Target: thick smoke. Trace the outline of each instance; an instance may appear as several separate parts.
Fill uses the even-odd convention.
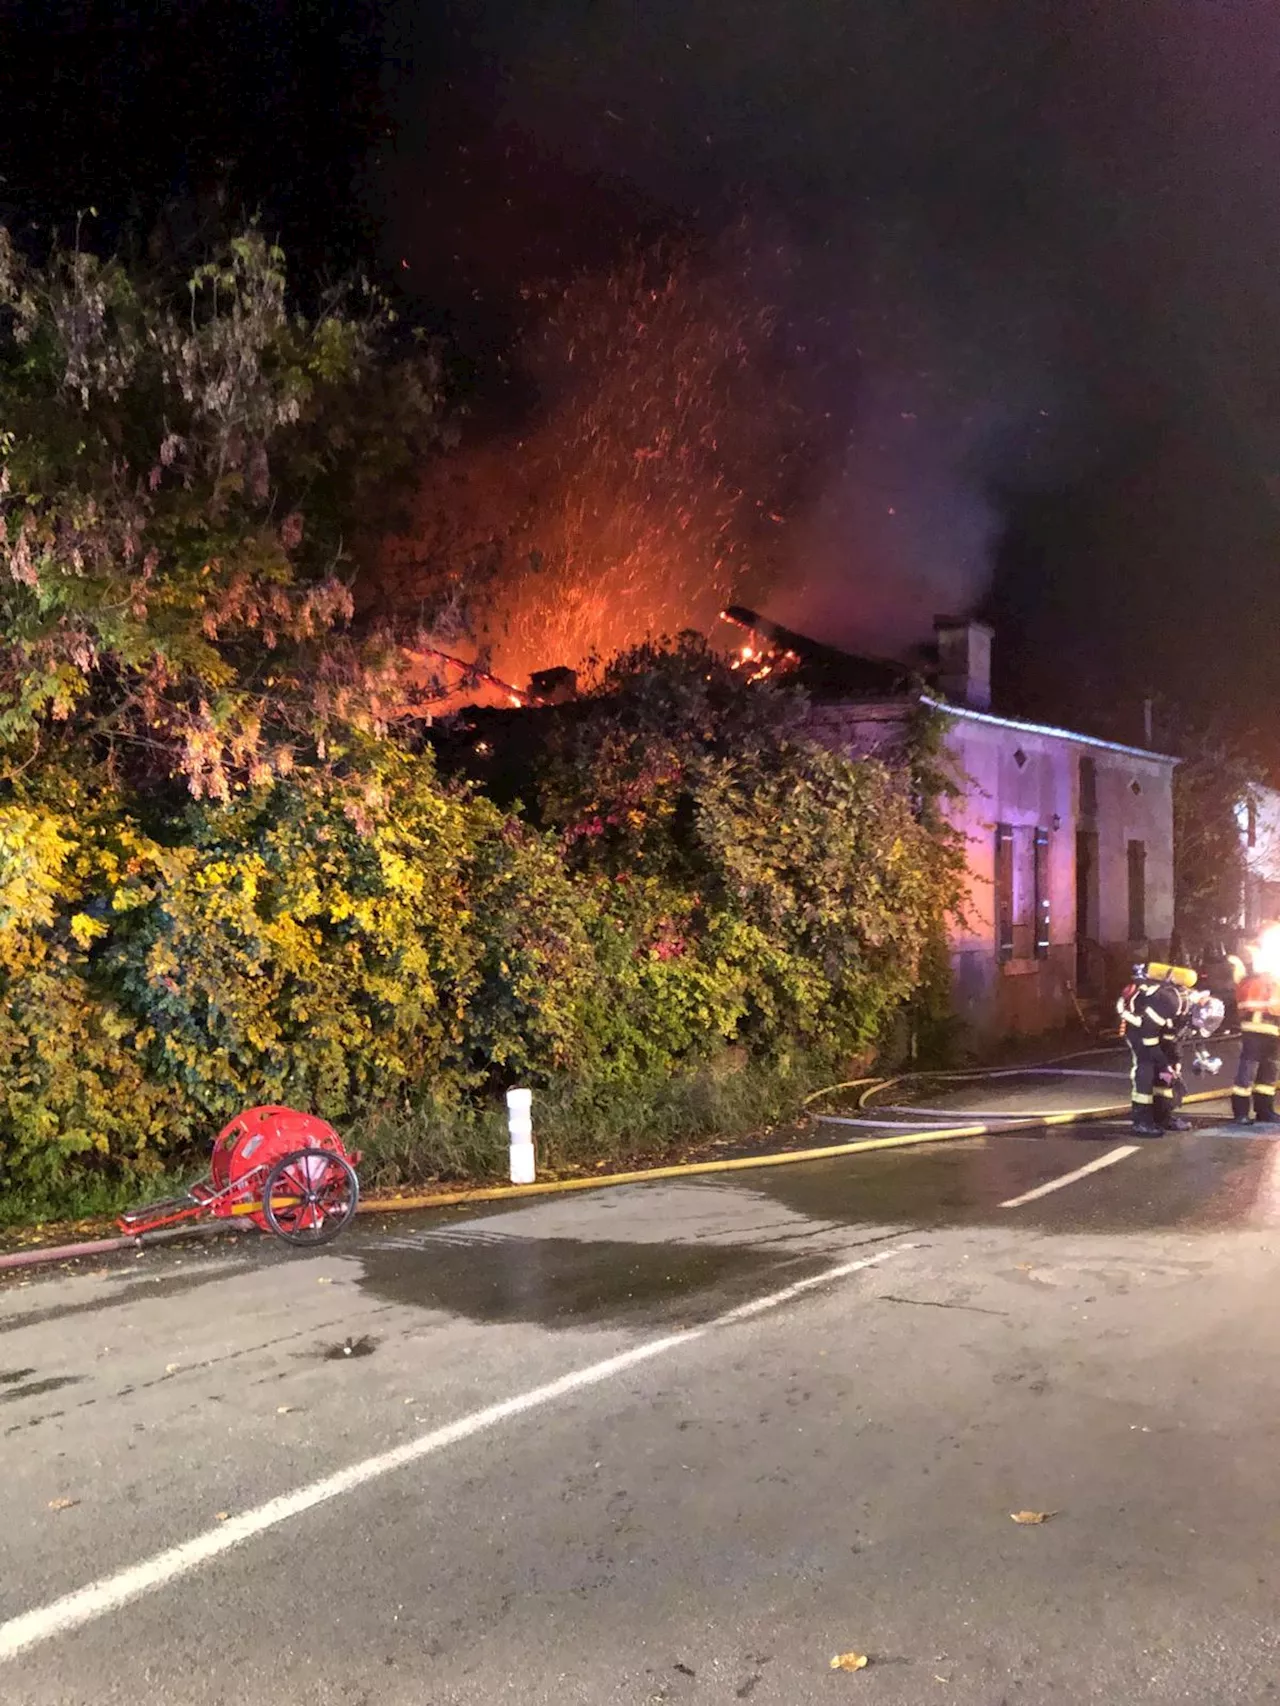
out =
[[[1069,362],[1071,315],[1048,292],[990,270],[957,264],[937,250],[918,227],[901,226],[890,232],[848,232],[844,264],[833,277],[829,251],[819,258],[802,253],[795,270],[797,286],[812,293],[797,310],[797,319],[816,318],[832,357],[817,379],[833,454],[780,542],[769,605],[787,625],[895,653],[929,632],[935,615],[972,613],[986,598],[1009,499],[1073,480],[1095,458],[1098,439],[1090,401]]]

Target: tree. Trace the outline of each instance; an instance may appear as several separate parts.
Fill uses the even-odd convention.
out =
[[[1157,748],[1181,759],[1173,776],[1174,922],[1177,951],[1191,961],[1230,945],[1240,927],[1244,901],[1245,851],[1239,818],[1248,801],[1257,774],[1238,740],[1214,720],[1199,718],[1161,699],[1154,707],[1153,731]]]
[[[423,347],[389,348],[394,316],[369,286],[334,293],[310,319],[290,309],[283,254],[253,228],[232,239],[183,282],[158,265],[145,272],[82,247],[56,248],[43,266],[27,262],[0,226],[0,775],[12,778],[37,763],[101,764],[110,778],[139,783],[180,775],[193,794],[225,799],[236,786],[289,770],[296,759],[383,727],[404,703],[398,653],[388,634],[353,634],[351,582],[363,540],[382,520],[387,493],[439,436],[435,362]]]

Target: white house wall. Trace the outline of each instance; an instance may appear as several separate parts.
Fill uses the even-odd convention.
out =
[[[1171,761],[972,712],[956,711],[947,738],[964,789],[948,810],[966,840],[969,898],[964,919],[956,924],[951,941],[956,1010],[978,1036],[1050,1031],[1071,1021],[1082,996],[1110,1002],[1135,957],[1166,952],[1173,924]],[[834,746],[858,755],[876,754],[894,761],[900,747],[904,713],[901,705],[824,707],[815,717],[815,731]],[[995,887],[996,831],[1002,823],[1013,830],[1013,953],[1003,961],[997,953]],[[1037,828],[1047,833],[1048,949],[1040,957],[1035,953],[1033,844]],[[1129,842],[1145,846],[1145,937],[1129,940]],[[1081,830],[1096,837],[1096,876],[1089,903],[1095,918],[1077,919],[1077,834]],[[1096,812],[1082,813],[1080,759],[1092,759],[1096,783]]]
[[[1173,926],[1171,766],[1162,760],[1115,752],[1065,735],[1031,733],[1027,728],[980,721],[961,714],[953,719],[948,744],[967,786],[951,807],[951,819],[967,838],[970,900],[967,919],[955,930],[952,944],[958,1008],[975,1030],[991,1034],[1043,1032],[1069,1022],[1079,997],[1108,999],[1135,956],[1166,951]],[[1013,955],[1001,964],[996,954],[995,879],[996,830],[1001,823],[1013,829]],[[1049,910],[1048,952],[1036,957],[1033,908],[1034,838],[1037,828],[1046,831]],[[1145,936],[1134,942],[1129,937],[1129,842],[1140,842],[1145,850]],[[1077,833],[1096,834],[1096,875],[1089,902],[1095,918],[1077,918]],[[1097,811],[1085,817],[1081,808],[1081,757],[1093,760]]]

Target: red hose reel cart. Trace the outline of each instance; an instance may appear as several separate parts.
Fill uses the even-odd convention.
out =
[[[329,1242],[347,1228],[356,1212],[359,1190],[355,1167],[361,1159],[358,1152],[348,1153],[338,1133],[321,1118],[283,1106],[267,1105],[247,1109],[226,1125],[214,1142],[209,1175],[180,1196],[126,1211],[117,1221],[123,1233],[138,1235],[187,1221],[208,1218],[246,1218],[294,1246],[313,1247]]]

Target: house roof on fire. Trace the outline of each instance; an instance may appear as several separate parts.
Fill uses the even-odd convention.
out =
[[[808,689],[815,704],[865,703],[868,715],[901,715],[901,702],[909,698],[955,717],[1030,735],[1066,740],[1076,744],[1175,766],[1180,761],[1175,757],[1077,731],[1004,716],[947,698],[939,689],[940,661],[937,644],[927,643],[917,647],[910,661],[897,662],[848,653],[786,628],[746,608],[737,606],[724,610],[724,618],[757,636],[763,646],[794,658],[793,676]]]
[[[903,662],[853,654],[790,630],[743,606],[731,606],[723,612],[724,619],[753,634],[764,648],[787,655],[794,660],[793,673],[816,700],[859,698],[880,699],[897,697],[932,681],[937,672],[937,649],[932,646],[921,647],[913,660]]]
[[[974,704],[957,697],[953,678],[944,685],[939,644],[922,644],[906,659],[898,661],[853,654],[789,629],[744,607],[731,606],[721,614],[752,637],[739,654],[752,678],[784,673],[805,688],[815,710],[838,714],[843,706],[858,720],[887,724],[900,721],[912,705],[923,705],[960,720],[995,726],[1013,733],[1049,738],[1171,766],[1179,761],[1167,755],[1074,730],[999,715],[988,709],[985,698]],[[575,716],[577,677],[572,668],[540,670],[531,679],[529,697],[513,706],[470,705],[436,726],[427,738],[449,766],[467,768],[479,757],[488,783],[503,793],[501,772],[509,771],[511,798],[518,794],[523,761],[545,717]]]
[[[814,700],[889,699],[938,684],[939,658],[937,644],[923,643],[906,660],[891,660],[848,652],[789,629],[743,606],[731,606],[722,612],[724,619],[753,634],[764,648],[787,655],[795,661],[791,672],[809,691]]]

